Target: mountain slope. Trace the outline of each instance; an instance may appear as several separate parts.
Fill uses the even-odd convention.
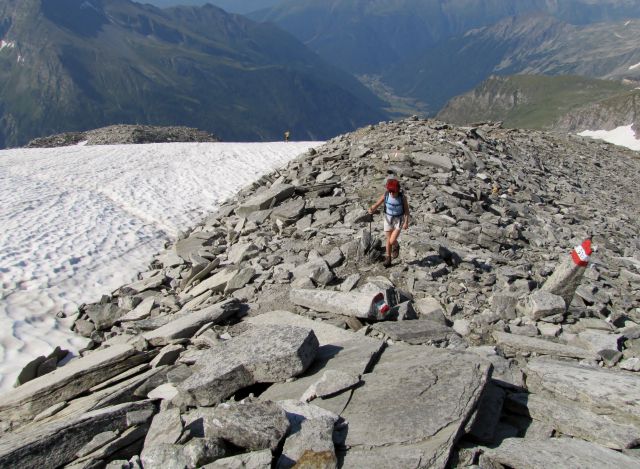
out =
[[[461,35],[474,28],[490,26],[505,18],[520,15],[545,14],[573,24],[586,24],[640,17],[640,4],[632,0],[565,0],[561,2],[544,0],[431,0],[380,0],[373,2],[369,0],[283,0],[272,8],[250,15],[254,19],[272,22],[290,32],[326,59],[350,72],[358,74],[382,73],[395,64],[412,57],[418,52],[449,38]]]
[[[492,76],[473,90],[450,100],[438,114],[438,119],[457,124],[466,124],[482,121],[503,121],[506,127],[515,128],[578,130],[579,125],[573,129],[567,125],[559,126],[558,121],[573,112],[583,112],[581,121],[586,119],[585,113],[594,106],[602,106],[611,101],[617,102],[638,92],[633,90],[633,85],[610,80],[597,80],[574,76],[561,76],[557,77],[545,76],[517,75],[519,76]],[[611,106],[606,106],[611,111],[607,114],[611,119],[615,114],[624,121],[629,114],[621,115]],[[632,117],[625,125],[635,122]],[[621,122],[615,117],[614,122]]]
[[[601,23],[578,27],[558,20],[547,15],[508,18],[491,27],[471,31],[463,36],[442,43],[418,55],[385,75],[384,79],[400,93],[410,95],[427,102],[437,109],[449,99],[474,87],[491,74],[509,75],[516,74],[580,75],[595,78],[640,78],[640,67],[634,67],[640,60],[640,50],[637,46],[637,39],[640,35],[640,20],[628,20],[616,23]]]
[[[161,9],[124,0],[0,0],[0,33],[0,146],[21,144],[34,137],[65,131],[84,130],[115,123],[132,123],[162,125],[185,125],[211,131],[225,140],[253,140],[280,139],[284,130],[290,129],[295,139],[323,139],[367,123],[376,122],[387,117],[379,108],[379,100],[351,76],[328,65],[289,35],[269,25],[258,24],[211,6]]]
[[[281,0],[138,0],[142,3],[146,3],[163,8],[173,6],[185,5],[200,6],[207,4],[211,4],[223,9],[228,12],[243,14],[260,10],[271,7],[277,4]]]
[[[561,117],[554,125],[555,129],[573,132],[580,132],[586,130],[610,130],[632,124],[637,137],[640,137],[640,89],[635,88],[631,90],[574,110]]]

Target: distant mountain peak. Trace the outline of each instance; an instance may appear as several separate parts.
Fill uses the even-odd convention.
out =
[[[81,131],[113,124],[180,125],[199,128],[216,134],[226,141],[267,140],[279,139],[288,128],[299,139],[321,140],[388,117],[382,109],[382,102],[353,77],[330,66],[288,34],[270,25],[256,23],[239,15],[231,15],[214,6],[161,9],[124,0],[0,0],[0,23],[3,32],[0,41],[0,147],[19,145],[39,136]]]

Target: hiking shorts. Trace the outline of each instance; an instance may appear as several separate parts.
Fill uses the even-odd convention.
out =
[[[402,225],[403,220],[404,216],[396,216],[384,215],[384,230],[385,232],[397,230],[400,230]]]

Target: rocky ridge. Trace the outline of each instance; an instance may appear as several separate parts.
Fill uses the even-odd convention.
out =
[[[161,126],[131,125],[119,124],[83,132],[69,132],[31,140],[25,147],[32,148],[47,148],[74,145],[84,142],[88,145],[142,144],[149,143],[192,142],[216,142],[220,140],[211,133],[193,128],[178,126]]]
[[[437,121],[412,119],[367,127],[335,138],[248,187],[155,258],[149,270],[95,304],[81,305],[74,329],[92,340],[81,356],[56,369],[56,354],[42,358],[23,384],[0,398],[0,462],[1,466],[93,468],[446,467],[640,467],[637,450],[640,433],[640,258],[638,177],[640,161],[637,153],[583,138],[509,129],[490,123],[458,128]],[[390,269],[383,269],[381,219],[367,215],[366,208],[382,193],[384,180],[389,172],[398,175],[411,205],[411,227],[401,235],[401,256]],[[566,265],[571,250],[590,235],[598,248],[571,295],[549,287],[552,273]],[[391,308],[386,312],[371,303],[380,298]]]

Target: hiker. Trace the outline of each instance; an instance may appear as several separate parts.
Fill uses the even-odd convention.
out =
[[[368,212],[371,214],[375,213],[380,206],[384,204],[384,228],[386,239],[386,254],[384,264],[385,267],[390,267],[392,258],[398,258],[400,246],[399,248],[398,238],[402,229],[407,229],[409,222],[409,207],[407,197],[400,189],[400,185],[398,180],[394,178],[388,178],[386,184],[386,190],[384,194],[380,196],[377,202],[369,208]]]
[[[289,142],[290,132],[289,130],[288,130],[284,132],[284,138],[285,142]]]

